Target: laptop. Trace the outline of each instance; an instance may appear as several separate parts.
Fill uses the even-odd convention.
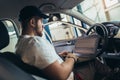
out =
[[[73,53],[79,57],[96,57],[97,53],[98,44],[100,39],[100,36],[96,35],[86,35],[84,36],[78,37],[75,44],[75,49],[74,47]]]

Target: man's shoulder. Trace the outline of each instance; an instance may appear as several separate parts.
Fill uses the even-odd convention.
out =
[[[31,44],[32,42],[32,44],[37,42],[36,37],[32,37],[27,35],[21,35],[19,38],[18,43],[23,44],[29,44],[27,43]],[[40,39],[39,38],[39,40],[40,40]]]
[[[37,36],[33,36],[25,35],[21,35],[19,38],[19,40],[23,41],[27,41],[25,40],[30,41],[38,41],[36,40],[42,41],[43,39],[41,37]]]
[[[37,36],[31,36],[33,37],[29,36],[27,36],[23,35],[19,37],[19,41],[18,42],[19,44],[28,45],[29,44],[30,45],[39,46],[43,46],[44,47],[50,45],[46,40],[41,37]]]

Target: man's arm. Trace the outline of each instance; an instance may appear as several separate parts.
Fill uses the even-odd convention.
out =
[[[67,56],[67,57],[64,62],[61,63],[61,64],[57,61],[56,61],[44,69],[43,72],[45,75],[46,76],[51,80],[67,80],[67,79],[72,71],[75,61],[75,59],[77,59],[75,55],[71,54],[70,54],[68,55]]]

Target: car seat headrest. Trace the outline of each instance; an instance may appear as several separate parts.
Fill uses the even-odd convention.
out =
[[[7,46],[9,43],[9,36],[8,31],[4,23],[0,20],[0,50]]]

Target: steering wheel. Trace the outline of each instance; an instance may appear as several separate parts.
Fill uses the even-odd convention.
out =
[[[100,41],[98,43],[98,48],[99,52],[98,50],[97,53],[96,57],[98,57],[103,53],[106,48],[108,40],[108,31],[105,25],[99,23],[95,23],[97,24],[92,25],[88,31],[87,31],[86,35],[93,35],[91,34],[96,33],[99,37],[100,35]]]

